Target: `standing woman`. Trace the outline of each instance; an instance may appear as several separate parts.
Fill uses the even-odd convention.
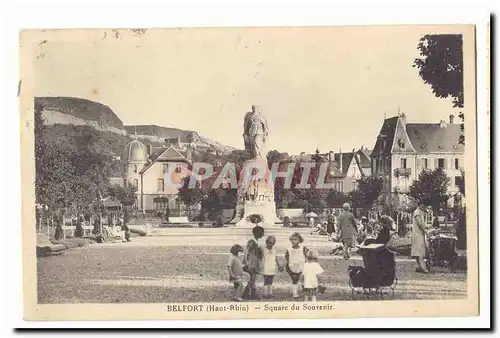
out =
[[[357,223],[353,215],[350,211],[350,205],[347,203],[343,203],[343,212],[339,215],[338,229],[337,233],[342,242],[343,246],[343,255],[346,260],[350,258],[349,252],[350,248],[355,248],[355,237],[357,233]]]
[[[327,222],[327,226],[328,240],[331,241],[334,233],[335,233],[335,217],[334,212],[335,211],[331,210],[329,216],[328,214]]]
[[[413,218],[411,240],[411,256],[416,258],[417,265],[416,272],[427,273],[428,271],[425,265],[424,258],[426,255],[426,249],[425,236],[427,236],[427,231],[426,226],[424,221],[425,209],[425,205],[421,204],[413,213]]]

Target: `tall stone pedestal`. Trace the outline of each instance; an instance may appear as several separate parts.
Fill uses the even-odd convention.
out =
[[[243,171],[240,175],[240,182],[238,182],[238,198],[235,217],[230,223],[235,223],[236,227],[252,227],[256,226],[247,220],[250,215],[257,214],[261,216],[263,220],[259,225],[265,228],[278,227],[281,225],[281,221],[276,215],[276,207],[274,199],[274,186],[272,182],[270,170],[267,167],[267,162],[261,159],[246,161],[244,167]],[[265,175],[256,173],[259,169],[265,171]],[[256,170],[251,168],[260,168]]]

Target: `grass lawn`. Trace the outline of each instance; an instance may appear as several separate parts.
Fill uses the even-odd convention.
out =
[[[122,303],[230,301],[231,286],[227,280],[226,264],[228,257],[228,247],[224,246],[196,247],[192,246],[129,246],[125,243],[113,246],[90,246],[67,251],[63,255],[38,258],[38,303],[78,303],[83,302]],[[464,272],[452,273],[445,271],[425,275],[414,273],[414,263],[408,260],[397,261],[397,276],[399,280],[395,295],[395,299],[427,299],[464,298],[466,294],[466,276]],[[363,265],[360,260],[347,261],[325,257],[319,260],[324,269],[327,287],[326,293],[320,296],[319,300],[351,300],[351,293],[348,287],[347,265]],[[275,278],[275,300],[291,300],[289,294],[289,276],[283,272]],[[262,285],[262,279],[258,278],[258,285]],[[319,255],[326,255],[326,250]]]

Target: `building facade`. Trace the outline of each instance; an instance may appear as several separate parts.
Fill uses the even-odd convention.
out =
[[[347,193],[356,189],[359,179],[371,175],[371,159],[367,154],[367,150],[363,148],[356,150],[354,149],[350,152],[344,152],[340,149],[338,153],[331,151],[327,153],[321,153],[317,150],[315,154],[307,154],[303,153],[297,156],[292,156],[291,159],[295,161],[315,161],[318,159],[322,162],[327,162],[330,164],[329,169],[329,173],[330,181],[327,183],[332,183],[336,191]]]
[[[148,211],[152,210],[163,211],[168,208],[174,210],[182,209],[183,205],[178,198],[178,185],[182,182],[183,178],[189,175],[190,171],[191,161],[183,153],[171,146],[166,147],[149,158],[149,151],[143,143],[134,138],[125,148],[125,163],[124,181],[136,188],[137,201],[136,204],[137,209],[144,211]]]
[[[455,194],[459,192],[457,181],[461,176],[464,165],[464,146],[458,142],[461,132],[460,125],[454,122],[454,116],[450,114],[450,120],[437,123],[407,123],[405,114],[403,113],[397,116],[385,119],[371,154],[372,175],[383,178],[383,193],[400,193],[405,194],[409,192],[409,188],[423,170],[433,170],[441,167],[450,179],[450,183],[448,187],[448,193]]]

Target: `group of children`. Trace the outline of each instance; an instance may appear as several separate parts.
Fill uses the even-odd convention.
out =
[[[252,229],[253,238],[249,240],[245,249],[237,243],[230,248],[231,255],[228,263],[229,277],[234,286],[233,300],[238,301],[258,299],[256,283],[258,275],[262,275],[264,280],[264,298],[271,298],[273,294],[273,281],[278,272],[286,270],[291,279],[291,293],[293,298],[299,298],[299,286],[302,285],[303,292],[305,301],[316,301],[317,294],[325,292],[325,288],[321,281],[321,275],[324,271],[318,262],[318,253],[303,246],[303,237],[298,233],[293,233],[290,237],[290,244],[285,253],[285,260],[282,264],[278,258],[276,247],[276,237],[268,236],[265,242],[265,246],[260,245],[259,241],[264,237],[264,228],[257,226]]]

